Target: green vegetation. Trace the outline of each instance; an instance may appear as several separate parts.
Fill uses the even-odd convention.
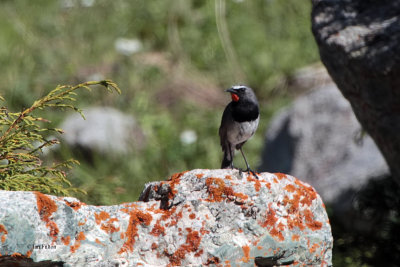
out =
[[[72,109],[78,112],[83,116],[82,111],[68,102],[75,101],[76,90],[82,88],[90,90],[89,86],[102,85],[111,91],[114,89],[120,93],[120,89],[113,82],[105,80],[100,82],[88,82],[74,86],[58,86],[48,94],[42,98],[34,102],[29,108],[17,113],[10,112],[4,107],[0,107],[0,189],[5,190],[13,190],[40,191],[44,193],[67,195],[72,191],[79,192],[85,192],[73,187],[66,177],[65,169],[69,169],[78,162],[72,159],[59,163],[55,163],[51,166],[45,166],[40,158],[40,153],[46,148],[59,143],[58,139],[46,139],[45,137],[49,132],[62,133],[62,129],[52,128],[45,128],[40,125],[41,122],[50,122],[45,119],[34,115],[35,111],[52,108],[65,109]]]

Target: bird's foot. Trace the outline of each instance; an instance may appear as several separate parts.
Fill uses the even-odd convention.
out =
[[[232,165],[229,167],[231,170],[241,170],[241,169]]]
[[[249,168],[245,170],[244,171],[244,172],[248,172],[248,175],[252,174],[256,179],[260,179],[259,178],[255,171],[254,171]]]

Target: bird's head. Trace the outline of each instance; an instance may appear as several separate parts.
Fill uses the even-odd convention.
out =
[[[239,102],[239,100],[253,100],[257,101],[254,93],[251,88],[243,85],[236,85],[224,91],[231,93],[231,97],[233,102]]]

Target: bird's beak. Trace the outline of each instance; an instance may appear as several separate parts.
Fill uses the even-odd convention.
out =
[[[239,96],[237,95],[237,91],[234,89],[232,88],[230,88],[224,91],[227,92],[231,93],[231,97],[233,102],[238,102],[239,100]]]
[[[228,88],[230,89],[226,89],[225,92],[236,93],[234,94],[238,93],[232,88]]]

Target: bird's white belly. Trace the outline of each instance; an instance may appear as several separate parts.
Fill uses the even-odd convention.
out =
[[[259,116],[257,119],[253,121],[243,122],[240,123],[235,121],[229,128],[227,132],[227,138],[229,142],[233,145],[239,144],[247,140],[254,135],[255,132],[258,126],[259,120]]]

